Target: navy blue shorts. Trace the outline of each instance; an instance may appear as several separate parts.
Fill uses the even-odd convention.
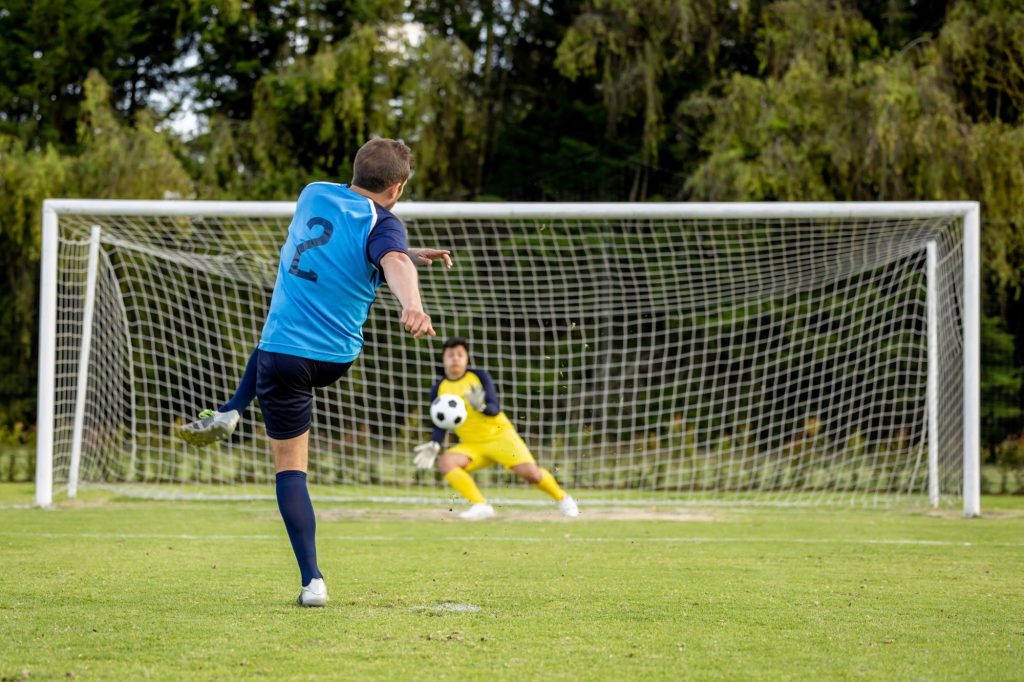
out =
[[[333,363],[260,350],[257,367],[257,392],[267,434],[273,439],[282,440],[293,438],[309,430],[312,421],[313,389],[331,385],[344,375],[353,363]]]

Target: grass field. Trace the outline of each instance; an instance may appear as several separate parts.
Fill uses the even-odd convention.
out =
[[[97,491],[52,510],[32,509],[30,484],[0,484],[0,679],[223,679],[234,678],[479,680],[484,679],[779,679],[1020,680],[1024,673],[1024,498],[983,498],[984,518],[967,521],[950,512],[832,508],[722,508],[587,510],[578,521],[565,521],[548,509],[500,509],[500,520],[478,524],[456,522],[447,507],[319,504],[319,558],[333,599],[328,608],[304,610],[293,604],[299,577],[274,502],[173,502],[128,500]]]

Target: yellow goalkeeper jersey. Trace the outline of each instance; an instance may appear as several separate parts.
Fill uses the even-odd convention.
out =
[[[515,432],[514,425],[500,409],[497,393],[493,381],[488,373],[482,370],[468,369],[458,380],[451,380],[444,376],[435,383],[430,394],[430,404],[440,394],[454,394],[461,397],[472,388],[479,386],[484,389],[486,404],[483,411],[478,411],[466,401],[467,417],[463,424],[454,430],[461,443],[485,443]],[[445,431],[435,426],[432,436],[433,441],[443,444]]]

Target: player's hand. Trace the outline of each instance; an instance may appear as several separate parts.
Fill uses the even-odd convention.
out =
[[[434,260],[441,260],[447,269],[452,268],[453,264],[449,250],[442,249],[422,248],[408,248],[410,258],[418,265],[431,265]]]
[[[464,392],[463,397],[468,405],[478,412],[483,412],[486,407],[486,396],[485,391],[482,386],[476,385]]]
[[[414,463],[418,469],[424,470],[428,470],[433,468],[436,459],[441,449],[440,444],[432,440],[419,445],[414,448]]]
[[[402,314],[400,321],[406,331],[412,334],[414,338],[418,339],[425,335],[436,336],[436,333],[432,326],[430,318],[424,311],[410,308],[404,308]]]

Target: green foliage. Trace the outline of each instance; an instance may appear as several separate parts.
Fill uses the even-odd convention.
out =
[[[794,64],[800,62],[809,64],[813,73],[825,77],[847,74],[854,70],[859,62],[870,58],[878,53],[879,43],[875,30],[853,6],[815,0],[781,0],[768,5],[763,12],[763,24],[758,33],[757,54],[761,72],[771,78],[778,79]]]
[[[21,141],[11,136],[0,135],[0,273],[0,349],[0,425],[4,426],[20,421],[34,420],[36,323],[38,300],[36,287],[40,246],[42,201],[46,198],[64,193],[69,172],[69,161],[49,145],[42,151],[27,150]]]
[[[878,45],[870,27],[843,10],[822,13],[829,39],[793,45],[793,37],[784,30],[766,30],[762,65],[768,73],[764,78],[735,74],[719,88],[713,87],[683,104],[679,113],[707,123],[702,145],[706,155],[687,184],[694,197],[710,200],[874,200],[962,198],[972,196],[966,174],[973,170],[970,128],[936,62],[934,50],[888,57],[878,53],[866,60],[859,45]],[[837,45],[849,46],[844,52]]]
[[[982,434],[982,445],[991,451],[991,461],[999,461],[997,448],[1014,430],[1019,430],[1024,412],[1017,401],[1022,389],[1022,370],[1014,362],[1014,338],[1003,328],[1000,318],[986,315],[982,320],[981,341],[986,350],[981,370],[982,393],[987,398],[983,401],[981,418]],[[1011,456],[1015,450],[1006,452]]]
[[[359,146],[372,134],[403,138],[415,146],[417,169],[409,190],[414,194],[459,196],[467,193],[479,146],[477,101],[466,88],[466,77],[472,70],[472,56],[460,42],[427,35],[417,44],[411,43],[400,24],[356,25],[351,33],[339,42],[324,43],[316,54],[301,57],[261,79],[255,89],[252,120],[234,124],[220,117],[213,119],[209,138],[203,142],[206,159],[201,170],[201,184],[215,193],[227,183],[227,195],[246,193],[269,198],[291,197],[313,177],[351,178],[351,160]]]
[[[603,100],[607,113],[607,137],[615,138],[617,126],[624,120],[634,116],[642,122],[641,157],[646,165],[657,166],[660,148],[667,134],[665,123],[664,90],[680,79],[699,50],[709,66],[714,64],[720,44],[719,31],[723,26],[722,13],[737,13],[742,24],[749,6],[746,1],[722,11],[722,4],[711,0],[656,0],[638,3],[627,0],[595,0],[573,23],[559,47],[555,65],[567,78],[574,79],[583,76],[598,77]]]
[[[983,121],[1003,121],[1011,124],[1019,122],[1024,112],[1024,11],[1019,3],[1012,0],[986,0],[982,2],[960,2],[955,5],[941,31],[939,45],[950,76],[962,98],[965,108],[975,119]]]
[[[35,397],[36,336],[38,300],[37,290],[42,204],[45,198],[68,196],[135,198],[155,198],[191,196],[193,184],[173,151],[171,137],[156,130],[150,113],[141,111],[134,126],[127,126],[112,108],[110,87],[95,71],[84,80],[79,135],[82,150],[76,155],[60,154],[52,145],[35,151],[13,136],[0,136],[0,254],[3,276],[0,298],[0,346],[6,350],[0,355],[0,425],[33,420]]]
[[[74,193],[84,197],[139,199],[188,197],[192,195],[192,182],[182,164],[172,151],[172,141],[168,134],[156,131],[151,113],[144,111],[139,113],[133,125],[126,125],[115,116],[110,100],[111,92],[105,80],[95,70],[86,78],[78,136],[83,151],[70,163],[71,180]]]
[[[1009,436],[996,446],[994,459],[997,461],[1000,474],[1000,488],[994,492],[1005,494],[1012,492],[1019,494],[1024,494],[1024,432]],[[1011,486],[1011,477],[1015,479],[1015,486]]]
[[[195,40],[201,59],[186,71],[196,89],[196,100],[204,111],[236,121],[247,121],[254,115],[260,82],[281,70],[292,68],[300,58],[313,55],[349,37],[358,26],[399,20],[404,4],[399,0],[288,0],[245,2],[238,0],[191,0],[196,4]]]
[[[289,199],[312,178],[349,179],[353,152],[369,134],[403,137],[416,149],[417,165],[408,196],[418,199],[618,200],[677,199],[742,200],[859,200],[976,199],[982,202],[986,298],[1013,337],[1012,361],[1000,341],[986,335],[984,353],[1006,369],[1024,357],[1024,332],[1012,317],[1021,307],[1024,255],[1024,7],[1012,0],[739,0],[587,0],[493,3],[476,0],[299,0],[9,1],[0,13],[0,257],[4,263],[0,308],[0,423],[31,419],[34,399],[34,344],[40,204],[48,196]],[[198,134],[184,142],[166,133],[167,115],[187,106],[201,113]],[[1016,410],[1022,400],[992,385],[996,401]],[[149,107],[158,92],[171,98],[169,109]],[[1007,415],[1002,428],[1021,428],[1021,416]]]
[[[198,0],[163,0],[154,3],[137,0],[6,0],[0,10],[0,98],[0,133],[17,136],[31,148],[43,148],[47,143],[73,150],[78,142],[76,132],[87,74],[95,69],[113,84],[113,101],[123,121],[146,107],[150,96],[169,86],[178,74],[175,62],[190,46],[188,32]]]
[[[35,471],[35,430],[18,421],[8,426],[4,415],[0,415],[0,481],[9,482],[34,480]]]

